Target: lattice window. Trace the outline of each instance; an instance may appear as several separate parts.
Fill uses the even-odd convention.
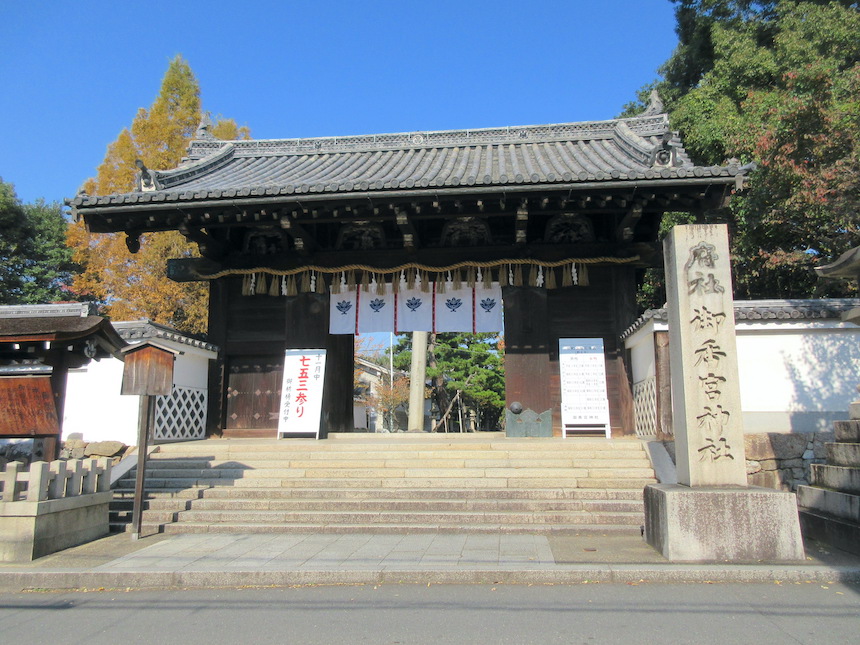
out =
[[[182,441],[204,438],[207,415],[207,407],[208,397],[206,389],[174,386],[172,394],[168,396],[160,396],[156,397],[154,428],[154,441],[159,442]]]
[[[640,437],[655,437],[657,433],[657,425],[656,410],[657,406],[656,385],[656,377],[650,377],[633,384],[635,428],[636,435]]]

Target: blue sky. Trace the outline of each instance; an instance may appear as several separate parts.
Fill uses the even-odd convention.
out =
[[[152,104],[170,58],[180,53],[188,60],[200,83],[204,109],[251,127],[253,138],[282,138],[489,127],[606,119],[615,117],[641,86],[653,80],[675,46],[673,4],[668,0],[448,1],[421,2],[263,1],[229,2],[187,0],[136,2],[88,0],[0,0],[0,177],[14,185],[25,203],[41,197],[51,201],[71,197],[102,161],[107,147],[132,120],[138,108]]]

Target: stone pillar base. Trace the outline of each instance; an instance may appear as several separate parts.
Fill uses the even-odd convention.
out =
[[[785,562],[804,561],[805,557],[794,493],[754,487],[744,488],[692,487],[675,484],[646,485],[644,494],[646,520],[645,531],[646,541],[671,561],[686,562],[728,561],[733,562]]]

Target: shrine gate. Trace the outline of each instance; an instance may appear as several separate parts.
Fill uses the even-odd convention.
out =
[[[438,298],[454,291],[473,294],[470,312],[480,312],[479,289],[498,289],[503,297],[507,406],[517,401],[524,409],[551,415],[553,434],[560,435],[559,338],[597,338],[603,341],[612,435],[633,433],[632,392],[620,336],[636,317],[635,291],[645,269],[662,263],[657,231],[663,212],[698,212],[724,205],[733,191],[741,188],[746,169],[737,166],[701,167],[692,163],[664,115],[651,108],[638,117],[603,121],[486,129],[301,139],[220,141],[202,123],[181,166],[170,171],[141,170],[138,192],[108,196],[79,195],[70,202],[75,218],[82,218],[92,233],[124,232],[130,250],[135,251],[144,232],[177,230],[198,246],[202,258],[170,260],[167,273],[176,281],[208,281],[210,289],[209,340],[222,349],[210,379],[210,432],[236,436],[274,436],[284,349],[322,348],[327,350],[322,432],[352,431],[353,327],[332,334],[332,307],[344,301],[359,310],[361,297],[395,298],[406,289]]]

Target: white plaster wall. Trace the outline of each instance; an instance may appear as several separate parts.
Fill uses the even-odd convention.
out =
[[[186,346],[170,344],[170,347],[184,353],[176,357],[174,364],[174,385],[183,387],[206,388],[208,383],[208,361],[210,356],[215,357],[211,352],[203,352]],[[168,345],[163,341],[159,340],[159,342]]]
[[[68,375],[62,437],[64,441],[70,433],[79,432],[85,441],[117,440],[129,445],[137,445],[139,404],[140,396],[120,395],[123,373],[123,362],[114,358],[107,358],[92,362],[80,370],[70,371]],[[208,361],[215,353],[158,338],[157,343],[183,353],[176,356],[174,364],[174,385],[181,387],[208,388]]]
[[[856,385],[860,380],[860,338],[857,327],[847,323],[806,321],[803,325],[788,323],[757,323],[739,324],[737,338],[741,400],[746,432],[806,432],[829,431],[833,420],[847,418],[848,404],[857,398]]]
[[[831,321],[798,320],[794,321],[737,321],[738,365],[745,433],[778,432],[814,432],[831,431],[833,420],[846,419],[849,404],[859,398],[856,387],[860,380],[860,328],[850,323]],[[631,354],[631,367],[634,383],[654,374],[653,332],[667,330],[667,323],[650,321],[624,341]]]
[[[625,346],[630,352],[631,367],[633,382],[637,383],[655,375],[656,371],[655,364],[654,341],[654,321],[648,321],[637,331],[625,340]]]
[[[139,397],[135,396],[124,396],[120,394],[124,362],[114,358],[106,358],[98,361],[91,361],[86,367],[68,372],[62,436],[64,441],[70,433],[80,432],[86,442],[112,440],[120,441],[128,445],[136,445]]]

